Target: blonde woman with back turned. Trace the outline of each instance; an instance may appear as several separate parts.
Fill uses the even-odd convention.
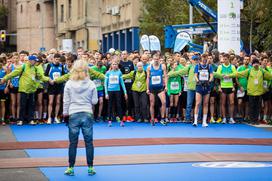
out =
[[[70,176],[74,175],[74,168],[76,156],[78,140],[78,137],[81,129],[83,134],[86,148],[86,153],[88,168],[88,174],[93,175],[96,173],[93,167],[94,148],[93,145],[93,113],[92,106],[97,104],[98,100],[96,87],[94,83],[90,80],[88,72],[89,68],[87,62],[83,60],[77,60],[74,65],[71,71],[70,80],[66,84],[64,90],[63,110],[63,114],[68,121],[69,133],[69,166],[65,172],[65,174]]]

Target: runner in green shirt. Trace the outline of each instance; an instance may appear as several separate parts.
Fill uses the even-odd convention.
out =
[[[245,120],[247,120],[248,116],[248,103],[247,86],[247,78],[245,77],[239,77],[241,78],[236,78],[237,80],[238,88],[237,92],[238,104],[238,114]],[[239,67],[238,67],[237,71],[240,72],[241,72],[250,68],[252,67],[249,65],[250,61],[250,57],[246,55],[244,58],[243,63],[244,64]]]
[[[135,118],[137,121],[138,122],[143,122],[148,123],[148,106],[147,108],[148,102],[148,96],[146,92],[147,88],[146,80],[147,76],[146,70],[145,72],[144,69],[143,64],[142,62],[138,62],[137,65],[137,70],[133,71],[132,71],[128,74],[124,74],[123,77],[123,79],[129,79],[133,80],[132,89],[131,87],[134,104],[135,114]]]
[[[245,70],[246,71],[238,72],[236,73],[237,77],[248,77],[247,94],[249,97],[249,113],[250,121],[255,124],[259,124],[258,118],[259,118],[261,104],[261,100],[262,96],[265,92],[263,84],[264,84],[264,80],[272,80],[272,74],[269,72],[261,68],[259,60],[255,58],[255,59],[252,60],[252,64],[253,68]]]
[[[170,122],[176,122],[177,120],[177,109],[179,97],[181,94],[182,88],[181,81],[181,77],[179,76],[175,77],[172,77],[168,79],[167,89],[167,93],[169,97],[170,95],[170,112],[169,114]],[[170,58],[170,70],[177,71],[183,67],[178,68],[178,63]]]
[[[103,117],[100,115],[102,115],[103,107],[104,91],[104,83],[103,79],[95,78],[93,80],[94,84],[95,83],[97,90],[99,102],[99,105],[97,118],[97,122],[103,121]],[[98,60],[95,66],[92,66],[91,69],[92,69],[103,74],[105,74],[107,69],[103,64],[102,60]]]
[[[264,107],[263,112],[263,119],[261,121],[262,124],[268,124],[269,105],[271,99],[271,95],[269,91],[269,89],[271,81],[267,80],[264,80],[263,82],[264,94],[262,96],[263,103]],[[267,66],[268,62],[268,58],[267,56],[263,56],[262,58],[261,56],[261,67],[268,72],[271,73],[271,68],[270,70]]]
[[[233,77],[229,76],[225,76],[227,75],[231,75],[231,74],[236,72],[236,69],[234,65],[230,64],[229,55],[230,54],[224,54],[223,57],[223,64],[218,66],[217,73],[224,76],[222,79],[221,77],[220,84],[221,98],[221,108],[223,120],[222,123],[225,124],[227,123],[226,114],[226,100],[228,97],[229,107],[229,114],[230,116],[229,123],[232,124],[236,123],[233,118],[234,110],[234,93],[235,89],[234,86],[233,79],[235,76],[235,74],[233,74]]]

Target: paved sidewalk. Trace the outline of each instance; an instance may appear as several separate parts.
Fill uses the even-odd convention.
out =
[[[46,181],[48,180],[38,168],[29,168],[25,169],[19,168],[21,169],[0,169],[0,181]],[[13,134],[9,126],[0,126],[0,142],[12,142],[16,141],[16,139]],[[7,151],[0,151],[0,158],[24,158],[28,157],[28,156],[25,151],[21,150],[11,150]]]

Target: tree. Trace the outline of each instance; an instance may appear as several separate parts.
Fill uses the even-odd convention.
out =
[[[187,0],[159,0],[161,1],[155,0],[142,0],[142,8],[141,10],[142,14],[139,19],[140,23],[140,32],[141,34],[156,35],[160,40],[163,48],[164,42],[164,26],[167,25],[184,24],[188,24],[189,22],[189,4]],[[195,10],[194,17],[194,22],[204,22],[204,21],[199,14]],[[206,3],[216,10],[216,2],[213,0],[206,0],[205,3]]]
[[[8,10],[5,6],[1,5],[0,6],[0,28],[2,29],[6,29],[7,27],[7,20]]]

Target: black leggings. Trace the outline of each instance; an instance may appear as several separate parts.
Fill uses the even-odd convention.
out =
[[[112,120],[113,118],[113,106],[115,106],[115,109],[117,113],[116,117],[117,115],[121,120],[122,118],[122,112],[121,99],[121,95],[122,97],[121,91],[109,91],[108,93],[109,97],[108,106],[108,112],[109,120]]]

